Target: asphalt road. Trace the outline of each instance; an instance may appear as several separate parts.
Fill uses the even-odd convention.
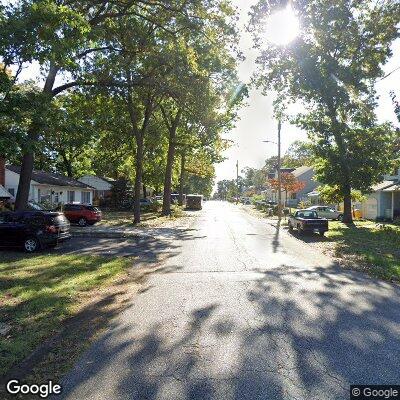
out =
[[[305,243],[230,204],[208,201],[191,228],[170,241],[170,249],[162,272],[152,275],[139,295],[133,298],[130,307],[112,323],[110,328],[79,361],[64,382],[64,399],[167,399],[238,399],[349,399],[349,384],[400,384],[400,291],[398,286],[373,280],[362,274],[343,270]]]

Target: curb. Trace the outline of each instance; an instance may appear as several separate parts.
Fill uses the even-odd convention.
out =
[[[138,239],[143,238],[153,238],[154,236],[146,234],[141,234],[133,232],[121,232],[117,231],[113,232],[101,232],[103,231],[95,232],[77,232],[71,231],[71,232],[72,237],[85,238],[100,238],[111,239],[134,238]]]

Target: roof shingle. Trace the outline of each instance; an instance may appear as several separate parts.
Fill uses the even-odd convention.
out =
[[[90,186],[71,178],[65,176],[60,174],[52,173],[41,171],[34,170],[32,174],[32,180],[41,184],[45,184],[53,186],[65,186],[78,187],[82,188],[93,189]],[[21,168],[18,166],[10,165],[6,165],[6,169],[7,169],[20,175]]]

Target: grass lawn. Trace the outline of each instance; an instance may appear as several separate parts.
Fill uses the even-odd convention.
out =
[[[0,252],[0,320],[12,329],[4,335],[0,336],[0,375],[5,374],[14,364],[18,364],[46,339],[61,331],[65,320],[77,314],[93,295],[99,293],[99,288],[105,288],[123,276],[133,261],[128,258],[107,258],[96,256],[64,255],[47,254],[29,255],[18,253]]]
[[[380,224],[370,221],[355,221],[355,226],[348,226],[342,223],[335,221],[329,222],[329,230],[326,234],[327,238],[335,243],[335,255],[349,262],[349,264],[365,271],[376,277],[386,279],[400,279],[400,227],[392,224]]]
[[[137,225],[133,225],[133,211],[103,211],[103,220],[96,225],[98,226],[120,227],[122,228],[132,228],[136,226],[152,226],[161,225],[172,218],[178,218],[184,215],[182,207],[177,206],[173,205],[172,208],[172,213],[170,217],[161,216],[161,209],[156,211],[142,211],[141,216],[141,223]]]

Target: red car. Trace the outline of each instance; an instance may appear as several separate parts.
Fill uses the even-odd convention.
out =
[[[62,211],[68,220],[72,223],[76,223],[80,226],[93,225],[97,222],[101,221],[102,217],[102,214],[100,210],[94,206],[81,204],[65,204]]]

